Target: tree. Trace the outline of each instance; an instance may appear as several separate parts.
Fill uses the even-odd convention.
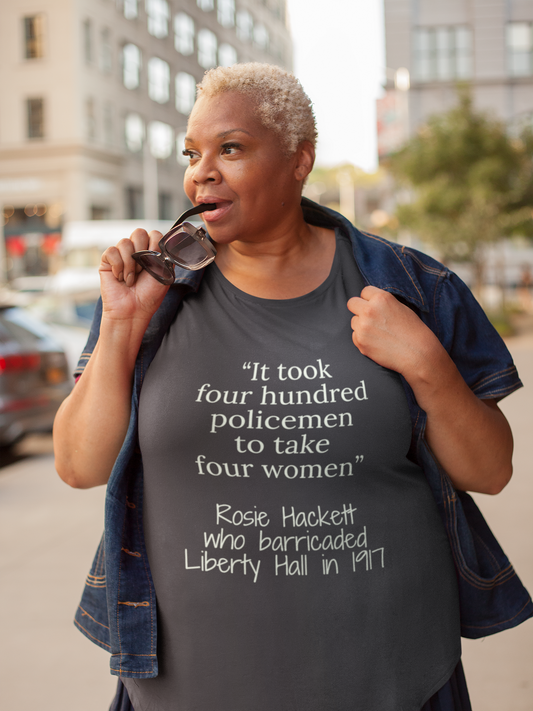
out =
[[[507,132],[504,124],[474,109],[469,89],[463,86],[458,89],[458,105],[448,112],[433,116],[404,147],[390,158],[390,168],[399,182],[408,184],[412,189],[413,201],[397,206],[397,217],[400,225],[416,232],[423,240],[436,246],[440,251],[443,259],[471,260],[477,267],[476,281],[480,284],[482,276],[482,246],[509,234],[533,235],[533,134],[529,129],[515,139]]]

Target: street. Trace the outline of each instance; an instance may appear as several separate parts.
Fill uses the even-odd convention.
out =
[[[107,711],[117,680],[108,674],[108,654],[88,641],[75,629],[72,620],[90,564],[103,528],[104,489],[74,490],[62,483],[55,473],[50,436],[34,436],[18,445],[15,456],[0,463],[0,598],[0,627],[2,631],[0,695],[2,711]],[[512,483],[498,497],[476,496],[477,500],[489,523],[529,590],[533,590],[533,478],[531,474],[531,460],[533,384],[533,336],[525,335],[508,341],[526,388],[503,401],[502,408],[510,421],[515,435],[515,473]],[[474,711],[533,711],[533,620],[517,628],[482,640],[464,640],[464,662]]]

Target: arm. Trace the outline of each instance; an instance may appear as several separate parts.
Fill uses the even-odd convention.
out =
[[[117,247],[110,248],[103,254],[100,269],[103,309],[99,339],[84,372],[72,392],[59,409],[54,424],[54,445],[56,468],[61,478],[72,487],[87,488],[106,483],[123,442],[129,424],[133,375],[136,358],[143,336],[152,316],[160,305],[168,288],[160,284],[145,272],[139,272],[130,254],[141,249],[156,249],[161,235],[157,232],[148,233],[137,229],[129,240],[122,240]]]
[[[471,391],[448,354],[437,338],[412,310],[402,304],[393,295],[369,285],[361,293],[361,297],[351,298],[347,305],[354,315],[352,319],[353,341],[362,353],[384,367],[397,371],[404,377],[411,387],[418,403],[427,415],[426,438],[434,454],[457,489],[495,494],[502,490],[511,477],[513,441],[509,425],[494,400],[480,400]]]

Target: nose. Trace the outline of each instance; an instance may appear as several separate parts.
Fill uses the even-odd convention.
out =
[[[207,155],[203,155],[192,167],[192,181],[197,185],[208,183],[218,184],[221,180],[221,175],[213,160]]]

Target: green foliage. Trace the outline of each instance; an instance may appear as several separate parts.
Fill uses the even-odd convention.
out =
[[[445,259],[475,259],[480,244],[491,242],[505,235],[517,234],[533,236],[533,133],[529,131],[516,138],[511,137],[507,132],[504,124],[474,109],[468,88],[464,86],[458,89],[458,105],[448,112],[432,117],[406,146],[390,158],[389,166],[398,181],[411,187],[412,201],[398,206],[397,215],[400,225],[416,232],[426,241],[437,246]]]

